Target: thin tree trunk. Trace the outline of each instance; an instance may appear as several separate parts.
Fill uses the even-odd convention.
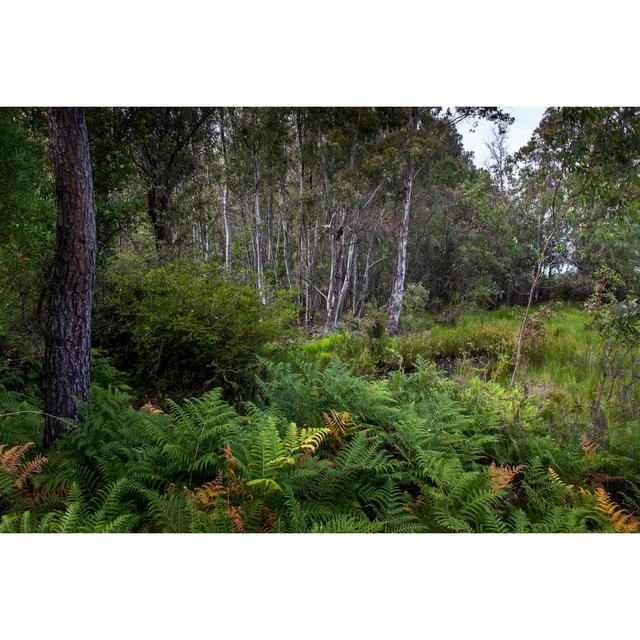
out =
[[[280,194],[280,213],[283,237],[283,256],[286,275],[289,289],[291,289],[292,285],[291,275],[289,263],[288,250],[288,227],[284,207],[284,186],[282,184]]]
[[[80,419],[76,399],[87,403],[90,393],[90,361],[92,305],[97,250],[93,182],[85,111],[81,108],[50,108],[49,113],[49,125],[52,148],[58,210],[57,231],[57,244],[51,281],[45,344],[45,410],[44,446],[49,447],[59,436],[63,427],[62,419]]]
[[[228,273],[231,268],[231,228],[229,214],[229,200],[228,161],[226,147],[224,119],[224,108],[220,108],[220,126],[221,140],[223,155],[223,218],[225,230],[225,269]]]
[[[305,328],[309,328],[310,316],[310,263],[309,238],[304,198],[304,189],[305,171],[303,147],[302,115],[299,109],[296,113],[296,132],[299,154],[299,199],[300,213],[299,256],[300,263],[299,268],[299,280],[300,300],[303,310],[300,315],[300,319]]]
[[[357,234],[354,234],[354,240],[356,247],[354,254],[353,265],[352,279],[351,292],[351,311],[354,318],[355,316],[357,307],[358,293],[357,289],[358,285],[358,275],[359,271],[358,266],[359,260],[358,241]]]
[[[262,304],[266,304],[266,300],[264,286],[264,279],[261,244],[261,238],[260,234],[261,226],[260,201],[260,188],[261,178],[260,163],[256,152],[254,154],[255,180],[255,240],[256,262],[257,284],[259,297]]]
[[[346,240],[348,209],[345,205],[340,208],[340,216],[337,222],[337,227],[331,238],[331,265],[328,290],[326,301],[326,317],[324,330],[327,332],[334,330],[337,323],[342,300],[340,298],[345,281],[348,281],[351,264],[344,268],[344,256]],[[351,253],[349,259],[353,258]]]
[[[374,236],[372,233],[369,238],[365,263],[365,268],[363,273],[360,298],[357,306],[356,313],[359,317],[365,304],[368,290],[371,264],[370,260],[372,248],[373,246]]]
[[[353,260],[356,243],[354,238],[352,238],[349,247],[347,257],[347,265],[346,265],[344,278],[339,292],[333,319],[333,328],[335,328],[339,320],[343,305],[349,288],[352,271]]]
[[[399,322],[401,311],[405,284],[409,221],[414,174],[411,160],[410,159],[405,183],[405,194],[403,208],[403,214],[400,235],[398,243],[397,260],[396,269],[390,303],[389,316],[389,329],[392,334],[397,335],[399,331]],[[409,130],[411,134],[417,130],[417,113],[414,107],[411,113]]]
[[[510,387],[514,386],[521,359],[521,353],[524,336],[530,311],[534,298],[535,293],[542,273],[542,265],[538,263],[532,282],[524,315],[520,327],[517,341],[515,362],[510,383]]]
[[[273,192],[274,191],[270,190],[269,195],[267,211],[267,259],[271,265],[273,261]]]

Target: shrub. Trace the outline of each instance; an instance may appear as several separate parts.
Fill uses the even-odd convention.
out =
[[[99,347],[107,349],[116,367],[129,372],[135,385],[146,391],[162,393],[170,392],[178,396],[203,392],[207,387],[220,386],[233,394],[240,386],[252,384],[257,356],[269,352],[269,343],[282,334],[291,307],[284,304],[264,307],[251,287],[230,282],[220,275],[216,266],[178,261],[148,268],[143,259],[132,255],[124,255],[113,262],[103,275],[97,307],[95,341]]]
[[[429,292],[421,283],[411,283],[406,286],[403,298],[403,306],[406,313],[413,315],[425,312],[429,301]]]

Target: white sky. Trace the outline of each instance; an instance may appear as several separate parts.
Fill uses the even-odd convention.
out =
[[[514,117],[515,121],[508,129],[508,146],[510,154],[517,151],[529,141],[531,135],[539,123],[547,107],[502,107],[502,109]],[[466,149],[474,153],[474,161],[477,167],[484,167],[489,155],[485,142],[491,139],[494,125],[482,119],[473,133],[468,130],[472,127],[469,122],[462,122],[457,125],[458,130],[463,138],[463,144]]]

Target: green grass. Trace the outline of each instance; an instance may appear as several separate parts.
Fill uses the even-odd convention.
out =
[[[307,342],[300,349],[307,359],[325,363],[335,359],[345,362],[356,374],[381,376],[394,369],[415,370],[420,358],[432,361],[459,377],[479,376],[508,386],[512,370],[516,343],[523,310],[515,308],[494,311],[478,311],[462,316],[455,325],[433,323],[433,319],[426,315],[420,319],[424,325],[432,324],[432,329],[418,332],[402,332],[399,336],[373,340],[368,339],[364,332],[340,332]],[[588,314],[574,306],[562,304],[551,317],[542,320],[543,334],[531,342],[525,342],[518,383],[526,386],[528,392],[556,411],[570,412],[582,419],[586,419],[588,406],[601,376],[600,351],[601,339]]]

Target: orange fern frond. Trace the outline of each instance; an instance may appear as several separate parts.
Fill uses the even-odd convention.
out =
[[[526,465],[522,464],[511,467],[504,465],[497,466],[495,462],[492,462],[488,469],[491,488],[494,492],[511,486],[514,479],[525,467]]]
[[[614,501],[602,487],[598,487],[595,491],[597,506],[599,510],[609,517],[616,532],[630,533],[640,531],[640,520],[628,512]]]
[[[48,460],[39,454],[31,460],[25,462],[24,459],[28,451],[36,445],[32,442],[7,448],[7,445],[0,445],[0,466],[12,476],[16,487],[21,490],[28,481],[44,467]]]
[[[329,414],[323,412],[323,417],[328,429],[337,442],[341,443],[343,439],[352,433],[357,427],[353,420],[348,412],[338,412],[332,409]]]
[[[233,456],[231,448],[229,444],[225,444],[223,448],[223,454],[225,458],[228,471],[231,475],[235,475],[237,467],[237,460]]]
[[[583,496],[587,496],[591,494],[587,489],[570,484],[563,481],[560,477],[555,470],[550,467],[548,469],[548,473],[552,481],[557,484],[561,486],[566,490],[571,493],[577,493]]]
[[[7,449],[7,445],[0,445],[0,463],[10,474],[15,474],[21,465],[23,459],[28,451],[36,445],[32,442],[28,442],[22,445],[17,445]]]
[[[581,444],[582,449],[587,456],[588,457],[592,457],[598,452],[599,445],[583,433],[580,438]]]
[[[195,506],[198,508],[207,508],[213,505],[219,497],[228,494],[228,490],[224,487],[222,476],[218,475],[215,480],[206,483],[193,492],[189,492],[191,497],[195,500]]]
[[[143,411],[154,414],[160,414],[164,413],[162,409],[150,402],[148,402],[141,407],[140,406],[140,410]]]
[[[301,442],[299,448],[303,450],[303,456],[308,456],[315,452],[323,442],[327,436],[331,434],[331,430],[327,427],[315,430],[302,429],[299,435]]]

